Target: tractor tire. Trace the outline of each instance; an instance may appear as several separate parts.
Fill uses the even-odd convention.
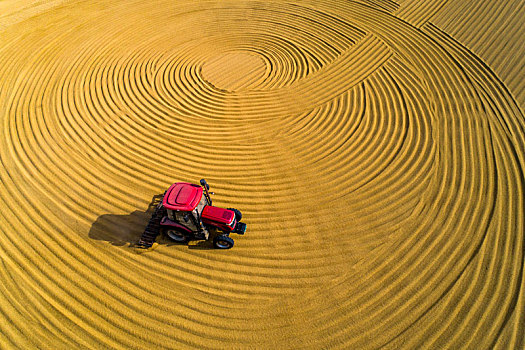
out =
[[[235,217],[237,221],[241,221],[242,217],[242,213],[237,209],[231,208],[226,208],[229,210],[233,211],[235,213]]]
[[[214,247],[218,249],[228,249],[232,248],[234,244],[234,240],[231,238],[225,235],[220,235],[218,236],[217,236],[213,239]]]
[[[167,228],[163,230],[165,234],[168,238],[177,243],[185,243],[188,241],[188,237],[179,230],[171,228]]]

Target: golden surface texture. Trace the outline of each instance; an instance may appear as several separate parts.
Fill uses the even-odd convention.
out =
[[[340,1],[7,1],[0,1],[0,349],[66,349],[288,349],[398,349],[523,349],[525,328],[524,251],[525,78],[523,1],[358,0]],[[175,245],[160,237],[152,250],[132,249],[149,219],[147,209],[151,199],[179,180],[197,183],[202,178],[209,180],[216,206],[240,208],[248,228],[245,236],[235,236],[235,248],[221,252],[201,243]]]

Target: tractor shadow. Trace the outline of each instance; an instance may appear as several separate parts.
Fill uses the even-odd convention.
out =
[[[147,212],[139,211],[135,211],[128,215],[120,215],[106,214],[99,216],[95,222],[92,225],[88,235],[92,239],[106,241],[115,246],[123,246],[127,244],[132,244],[137,243],[150,217]]]
[[[92,225],[88,234],[89,238],[96,240],[105,241],[115,246],[123,246],[128,245],[132,248],[137,244],[149,221],[163,195],[154,195],[146,211],[135,211],[127,215],[104,214],[98,217]],[[198,249],[202,250],[213,249],[213,243],[209,241],[192,241],[188,244],[180,244],[172,241],[160,233],[156,240],[159,245],[173,246],[172,245],[182,246],[186,245],[190,249]]]

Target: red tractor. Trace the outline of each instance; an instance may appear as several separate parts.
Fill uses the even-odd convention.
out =
[[[246,230],[246,224],[241,222],[242,215],[239,210],[231,208],[225,209],[213,206],[209,190],[209,186],[203,178],[199,185],[183,182],[174,183],[164,194],[144,232],[137,246],[146,248],[151,247],[158,234],[162,232],[173,241],[184,244],[190,240],[209,240],[210,232],[214,233],[213,243],[215,248],[226,249],[233,247],[234,242],[229,233],[244,234]]]

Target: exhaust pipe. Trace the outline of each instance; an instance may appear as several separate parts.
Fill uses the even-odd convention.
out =
[[[210,206],[211,204],[212,206],[212,201],[209,192],[209,186],[206,181],[205,179],[201,179],[200,182],[200,184],[203,188],[204,189],[206,198]]]

